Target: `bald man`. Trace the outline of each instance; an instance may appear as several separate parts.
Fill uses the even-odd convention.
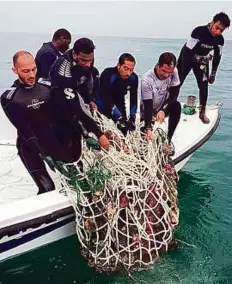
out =
[[[28,51],[18,51],[13,58],[13,71],[18,77],[11,88],[5,91],[1,97],[1,104],[5,113],[11,122],[16,128],[18,132],[17,143],[18,153],[23,163],[34,180],[39,189],[38,194],[50,191],[55,189],[54,184],[46,169],[44,161],[45,159],[52,168],[53,160],[60,160],[66,162],[71,162],[78,159],[81,153],[80,142],[77,146],[78,153],[74,156],[61,142],[54,132],[55,121],[53,117],[53,108],[55,108],[52,99],[52,95],[48,81],[41,80],[36,83],[36,76],[37,70],[34,58]],[[87,121],[93,129],[92,133],[100,131],[93,120],[80,108],[77,111],[79,116],[78,119],[85,125]],[[104,143],[99,142],[104,148]],[[103,142],[106,142],[103,136]]]

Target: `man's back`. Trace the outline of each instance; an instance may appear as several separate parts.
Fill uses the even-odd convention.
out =
[[[40,78],[48,78],[50,70],[53,64],[61,55],[61,54],[54,46],[51,42],[47,43],[44,43],[37,53],[35,59],[37,67],[37,77]]]

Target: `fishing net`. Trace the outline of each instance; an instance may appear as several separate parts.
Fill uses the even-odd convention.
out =
[[[112,121],[97,113],[95,119],[111,142],[110,151],[99,150],[93,143],[94,139],[90,138],[84,143],[82,156],[78,162],[71,165],[64,166],[60,169],[62,181],[76,214],[76,232],[82,248],[82,254],[88,261],[89,265],[99,271],[111,272],[115,271],[130,272],[148,268],[167,250],[173,238],[173,231],[178,223],[179,213],[177,202],[177,174],[169,156],[164,150],[164,145],[166,141],[166,135],[161,129],[153,129],[153,141],[148,143],[140,128],[124,137]]]

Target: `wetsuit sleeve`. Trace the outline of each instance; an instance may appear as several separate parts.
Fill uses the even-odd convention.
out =
[[[95,134],[98,138],[103,135],[103,133],[92,118],[89,112],[86,107],[84,102],[81,96],[79,95],[78,94],[79,102],[79,103],[77,111],[77,115],[74,115],[72,121],[76,127],[77,126],[79,128],[77,125],[77,121],[80,120],[88,132],[91,132]]]
[[[196,45],[199,41],[199,36],[201,33],[200,29],[202,28],[198,27],[194,29],[191,34],[191,37],[187,40],[186,47],[188,47],[188,49],[193,50]]]
[[[162,109],[165,113],[166,116],[169,112],[171,106],[174,101],[176,101],[179,95],[180,87],[180,85],[178,85],[176,86],[170,87],[169,92],[169,96],[164,105],[162,108]]]
[[[100,79],[100,87],[101,95],[105,111],[107,116],[111,117],[115,120],[119,120],[119,117],[120,119],[122,115],[121,113],[114,103],[112,97],[112,95],[111,90],[112,86],[110,82],[111,78],[111,73],[106,70],[101,74]]]
[[[163,111],[167,114],[169,111],[172,103],[177,100],[178,96],[179,96],[180,86],[180,82],[178,72],[176,67],[173,72],[169,89],[169,96],[164,105],[162,108]]]
[[[145,128],[151,128],[152,119],[153,101],[153,90],[151,85],[148,81],[144,80],[142,80],[141,83],[141,98],[143,102],[144,110],[144,116],[145,124]]]
[[[29,121],[26,116],[22,109],[20,109],[20,106],[8,101],[8,99],[3,94],[1,98],[1,104],[6,115],[10,121],[20,133],[24,139],[31,149],[39,154],[41,154],[44,156],[46,155],[45,151],[39,144],[39,142],[37,138],[34,134],[30,127],[29,122]]]
[[[63,59],[61,56],[60,58],[55,61],[54,62],[50,70],[49,75],[49,79],[51,82],[51,84],[52,88],[56,88],[60,89],[71,88],[76,89],[77,85],[78,84],[74,84],[74,80],[72,79],[71,68],[71,63],[69,62],[65,63],[67,64],[62,65],[64,60]]]
[[[136,74],[134,74],[135,77],[133,83],[131,87],[130,94],[130,116],[131,118],[135,117],[137,111],[138,101],[138,78]]]
[[[214,55],[212,63],[212,72],[216,72],[218,68],[221,58],[222,54],[222,50],[224,43],[224,38],[221,42],[221,44],[215,46],[214,49]]]
[[[42,54],[36,62],[37,66],[39,65],[39,69],[40,71],[41,77],[45,78],[49,78],[49,74],[51,67],[55,61],[56,60],[56,56],[53,54],[49,52]]]
[[[99,71],[95,68],[94,67],[93,74],[93,90],[90,98],[92,102],[93,101],[97,98],[97,97],[99,93],[99,88],[100,84],[99,77]]]

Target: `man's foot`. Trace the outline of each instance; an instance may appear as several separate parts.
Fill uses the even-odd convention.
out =
[[[205,110],[200,110],[199,117],[204,124],[208,124],[210,121],[208,117],[206,115]]]

